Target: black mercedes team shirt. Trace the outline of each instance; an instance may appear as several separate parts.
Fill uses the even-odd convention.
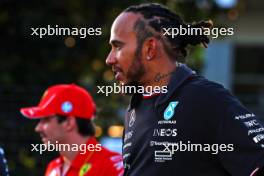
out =
[[[139,94],[133,95],[125,118],[125,127],[123,139],[123,155],[125,171],[124,175],[135,176],[169,176],[173,175],[178,176],[252,176],[260,172],[264,164],[264,127],[256,116],[245,108],[239,101],[220,85],[213,82],[209,81],[202,77],[197,75],[185,65],[181,65],[175,71],[167,88],[168,93],[146,98]]]

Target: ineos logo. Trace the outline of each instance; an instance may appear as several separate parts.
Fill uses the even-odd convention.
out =
[[[174,137],[177,136],[177,129],[154,129],[153,137],[154,136],[162,136],[160,137],[170,136]]]

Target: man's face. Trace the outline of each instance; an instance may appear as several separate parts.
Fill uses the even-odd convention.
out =
[[[137,40],[136,33],[134,30],[134,23],[141,17],[133,13],[122,13],[117,17],[112,26],[111,31],[110,43],[112,47],[111,51],[108,56],[106,60],[107,65],[111,65],[115,76],[115,79],[119,81],[123,85],[136,85],[140,84],[141,79],[145,72],[144,66],[142,62],[141,48],[138,48],[137,44]]]
[[[54,116],[51,117],[48,117],[40,119],[40,120],[36,127],[35,126],[35,130],[38,134],[39,133],[43,143],[48,143],[49,140],[51,142],[49,143],[55,144],[57,140],[60,144],[62,142],[64,137],[65,131],[63,127],[63,123],[58,123],[58,121],[56,117]]]

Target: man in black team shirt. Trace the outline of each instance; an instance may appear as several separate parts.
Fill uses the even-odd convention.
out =
[[[168,28],[188,27],[180,17],[165,7],[158,4],[143,4],[138,6],[132,6],[123,11],[115,20],[111,29],[110,43],[112,48],[106,60],[107,64],[111,66],[117,80],[124,86],[167,86],[167,93],[159,94],[154,93],[148,96],[137,93],[133,94],[125,119],[125,127],[123,141],[123,155],[125,167],[125,175],[138,176],[158,176],[162,175],[193,176],[250,176],[263,175],[264,157],[264,128],[257,117],[246,109],[238,100],[219,84],[209,81],[198,75],[185,65],[180,63],[186,55],[186,46],[202,44],[206,47],[210,40],[204,35],[182,35],[173,36],[167,35]],[[202,21],[189,26],[202,29],[213,26],[210,21]]]

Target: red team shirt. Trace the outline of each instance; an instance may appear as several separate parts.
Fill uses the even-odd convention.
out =
[[[83,154],[79,153],[76,157],[71,164],[71,165],[68,170],[64,176],[122,176],[123,174],[123,164],[122,157],[120,154],[110,151],[107,149],[103,147],[102,146],[100,151],[88,151],[88,150]],[[60,156],[49,163],[47,168],[46,171],[45,176],[62,176],[62,169],[64,161],[62,156]],[[95,147],[98,143],[95,138],[91,138],[87,141],[87,145],[92,143]]]

